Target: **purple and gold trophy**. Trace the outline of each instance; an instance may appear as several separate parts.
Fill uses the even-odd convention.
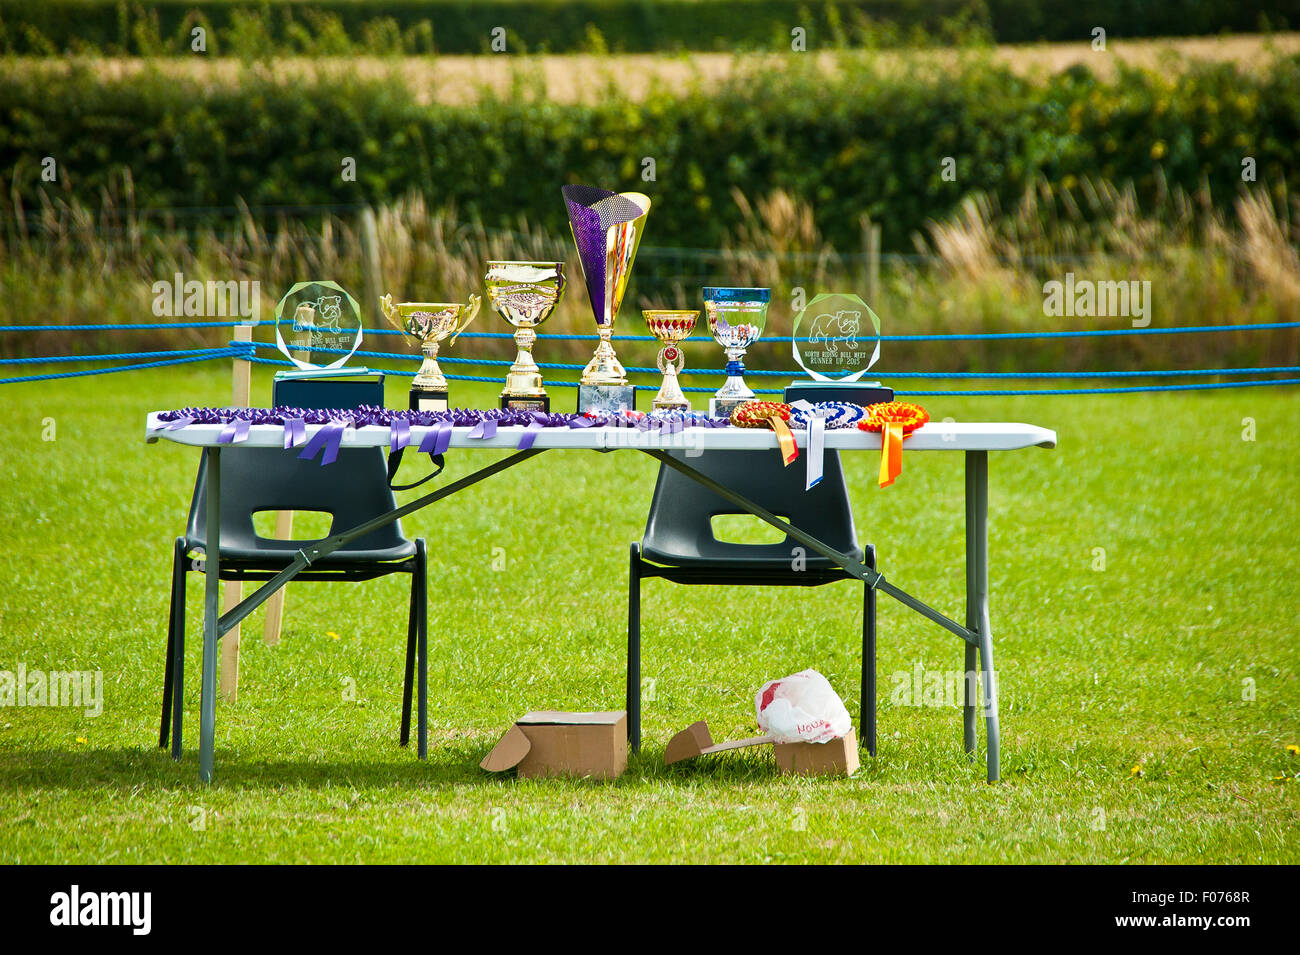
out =
[[[614,193],[594,186],[566,185],[562,189],[600,340],[594,355],[581,374],[577,412],[615,412],[635,409],[635,387],[629,384],[625,370],[616,357],[610,338],[624,297],[651,203],[648,197],[640,193]]]
[[[652,402],[652,410],[691,410],[690,403],[683,393],[677,378],[684,367],[684,356],[679,344],[692,333],[698,316],[698,310],[673,310],[653,309],[643,311],[643,317],[650,331],[663,345],[657,359],[657,366],[664,376],[658,393]]]

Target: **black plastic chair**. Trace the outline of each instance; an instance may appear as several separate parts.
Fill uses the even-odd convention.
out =
[[[712,531],[713,516],[747,513],[675,469],[661,464],[643,540],[630,546],[627,701],[629,740],[635,750],[640,744],[640,581],[655,576],[678,584],[812,586],[857,579],[817,552],[798,554],[795,549],[807,550],[790,538],[774,544],[742,544],[717,540]],[[673,451],[679,460],[845,554],[875,569],[875,549],[858,543],[839,455],[834,449],[825,451],[823,481],[807,492],[803,467],[783,467],[773,450],[708,452],[692,457]],[[866,586],[864,596],[860,724],[867,751],[876,754],[876,591]]]
[[[263,511],[321,511],[332,515],[331,533],[347,530],[396,507],[389,485],[383,451],[378,448],[340,449],[337,460],[327,466],[298,458],[298,450],[235,447],[221,449],[221,529],[220,578],[227,581],[266,581],[285,568],[308,541],[265,539],[255,532],[253,514]],[[400,738],[401,746],[409,743],[413,676],[418,656],[418,757],[427,757],[427,553],[424,539],[408,540],[396,521],[326,556],[296,576],[299,581],[364,581],[396,573],[412,575]],[[208,451],[204,451],[192,500],[186,535],[174,541],[171,602],[159,747],[167,748],[170,724],[173,757],[181,756],[186,573],[203,572],[202,565],[187,558],[190,551],[205,550],[206,468]]]

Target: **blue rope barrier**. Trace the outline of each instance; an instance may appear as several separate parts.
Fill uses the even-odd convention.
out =
[[[1172,377],[1199,375],[1240,375],[1300,373],[1300,366],[1267,366],[1255,368],[1167,369],[1163,370],[1048,372],[881,372],[878,377],[905,379],[1020,379],[1031,380],[1109,378]],[[514,363],[510,360],[439,356],[439,363],[479,366],[508,366]],[[797,370],[767,370],[746,368],[745,376],[803,378],[804,372]],[[400,353],[364,351],[358,350],[355,356],[420,362],[422,356]],[[539,362],[538,368],[550,370],[584,370],[586,364]],[[694,375],[724,377],[726,369],[687,369],[679,372],[679,376]],[[629,366],[625,369],[628,373],[653,375],[660,372],[656,367]],[[326,354],[350,354],[347,349],[317,348],[312,350]],[[273,343],[255,342],[253,346],[266,349],[277,349]],[[240,345],[251,344],[231,342]]]
[[[1168,392],[1300,384],[1300,378],[1214,383],[1193,383],[1177,385],[1158,385],[1111,388],[997,390],[988,389],[968,390],[931,390],[897,391],[895,395],[913,397],[984,397],[1057,396]],[[504,384],[505,377],[497,377],[447,374],[443,376],[450,381],[463,381],[496,384]],[[251,359],[254,363],[287,367],[293,367],[291,362],[257,357]],[[545,387],[579,387],[579,381],[546,380]],[[690,386],[682,388],[684,392],[713,394],[716,390],[710,387]],[[783,389],[759,389],[753,389],[756,394],[775,395],[783,394]],[[417,373],[403,370],[387,372],[412,378]],[[576,370],[586,366],[568,366]]]
[[[1153,334],[1152,335],[1276,330],[1300,328],[1300,322],[1273,322],[1248,324],[1170,327],[1154,327],[1032,332],[981,333],[958,335],[881,335],[878,340],[889,342],[925,341],[982,341],[1101,337]],[[235,327],[247,322],[174,322],[164,323],[0,326],[0,331],[25,332],[54,331],[141,330],[194,328]],[[590,334],[547,333],[537,335],[539,340],[587,340],[594,337]],[[513,333],[465,332],[459,337],[468,338],[499,339],[513,338]],[[658,341],[651,335],[613,335],[614,341]],[[371,328],[365,332],[371,335],[405,335],[396,329]],[[793,342],[793,336],[765,336],[761,342]],[[685,341],[712,342],[709,336],[693,335]],[[291,319],[283,319],[279,324],[293,324]],[[276,324],[268,321],[258,324]]]
[[[6,378],[0,379],[0,384],[12,384],[89,376],[139,370],[206,361],[227,357],[224,351],[220,354],[191,356],[177,359],[171,359],[117,367],[89,369],[78,371]]]
[[[0,325],[0,332],[32,332],[53,331],[148,330],[197,328],[231,328],[253,323],[240,321],[236,322],[192,322],[154,323],[57,325]]]
[[[1300,366],[1269,366],[1256,368],[1233,368],[1076,372],[883,372],[872,377],[907,379],[1064,379],[1173,377],[1199,375],[1239,375],[1300,373]],[[745,377],[781,377],[795,379],[807,378],[803,370],[765,370],[745,368]],[[510,366],[513,361],[445,357],[439,356],[439,363],[493,366]],[[725,369],[687,369],[679,372],[678,376],[702,376],[725,377]],[[539,362],[538,367],[542,369],[565,370],[584,370],[586,364],[574,364]],[[625,370],[631,374],[658,374],[660,370],[654,367],[626,366]],[[389,357],[381,353],[376,357]]]
[[[1257,381],[1247,381],[1212,383],[1194,383],[1178,385],[1159,385],[1112,388],[1072,389],[980,390],[902,390],[894,392],[898,397],[1022,397],[1094,395],[1173,392],[1258,387],[1277,385],[1300,385],[1300,378]],[[683,387],[684,392],[713,393],[714,389],[702,387]],[[760,389],[751,389],[757,394],[784,394],[782,389]]]
[[[228,357],[265,365],[294,368],[292,362],[258,357],[255,349],[277,347],[269,343],[232,341],[219,348],[109,354],[0,359],[0,364],[13,365],[148,359],[159,359],[132,365],[0,379],[0,384],[32,382],[171,366]],[[1180,377],[1194,375],[1240,375],[1293,374],[1300,371],[1300,366],[1271,366],[1256,368],[1178,369],[1142,371],[1065,372],[887,372],[882,377],[916,379],[1098,379],[1132,377]],[[1094,395],[1190,391],[1300,384],[1300,378],[1130,386],[1106,388],[929,390],[897,391],[898,395],[922,397],[988,397]],[[1161,329],[1157,332],[1292,327],[1300,327],[1300,323],[1267,323],[1250,326],[1208,326],[1173,330]],[[448,357],[440,361],[477,366],[508,366],[511,361]],[[359,351],[358,356],[416,361],[420,357],[399,353]],[[468,375],[446,375],[449,380],[502,384],[504,378]],[[800,373],[789,371],[747,370],[749,375],[800,378]],[[581,371],[585,364],[541,363],[540,368],[568,371]],[[722,376],[723,370],[697,369],[683,374]],[[656,374],[656,368],[632,367],[627,370],[634,374]],[[579,381],[551,381],[555,387],[578,387]],[[712,393],[712,387],[685,387],[684,392]],[[755,389],[756,394],[782,394],[782,389]],[[412,377],[416,372],[391,369],[386,373]],[[60,329],[93,328],[113,326],[47,326]],[[1010,337],[1038,337],[1038,333],[1010,333]],[[325,353],[346,354],[344,349],[323,348]],[[1103,334],[1124,334],[1131,330],[1105,330]],[[627,336],[632,339],[655,341],[651,336]],[[1041,333],[1048,336],[1073,335],[1080,333]],[[916,336],[920,338],[956,338],[960,336]],[[560,338],[582,339],[589,336],[553,336]],[[130,327],[155,328],[166,326],[148,325]],[[223,323],[203,323],[211,327]]]
[[[982,396],[1010,397],[1015,396],[1041,396],[1092,395],[1171,392],[1226,389],[1300,384],[1300,378],[1290,379],[1274,379],[1258,381],[1247,381],[1140,386],[1113,388],[1067,389],[1038,389],[1022,390],[900,391],[895,394],[920,397],[947,396],[965,397]]]
[[[125,360],[134,360],[203,355],[214,357],[234,356],[240,357],[243,350],[223,346],[219,348],[122,353],[114,354],[54,356],[42,357],[10,358],[0,359],[0,365],[8,365],[49,364],[75,362],[92,362]],[[249,343],[237,343],[243,345]]]

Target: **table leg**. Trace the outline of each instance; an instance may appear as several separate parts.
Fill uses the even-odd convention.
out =
[[[630,548],[628,628],[627,633],[627,656],[626,705],[628,724],[628,740],[633,753],[639,752],[641,744],[640,669],[641,638],[640,629],[640,593],[639,552],[638,545],[634,543]]]
[[[989,606],[989,580],[987,514],[988,500],[987,451],[966,451],[967,492],[967,544],[968,558],[974,566],[968,563],[967,626],[977,632],[980,663],[981,704],[984,710],[987,740],[987,774],[989,783],[1000,779],[1000,741],[996,668],[994,664]],[[971,655],[968,649],[966,660],[970,663]]]
[[[965,624],[968,629],[978,632],[979,627],[977,610],[975,606],[976,580],[976,561],[974,543],[976,537],[975,522],[975,497],[974,486],[975,470],[971,465],[968,451],[965,472],[965,559],[966,585]],[[976,715],[976,701],[979,690],[977,667],[977,646],[967,642],[964,646],[964,671],[963,742],[965,753],[973,755],[977,744]]]
[[[221,607],[220,584],[220,503],[221,489],[220,466],[220,448],[210,447],[206,456],[206,487],[207,499],[205,537],[205,596],[201,688],[200,739],[200,780],[208,784],[212,781],[215,728],[216,680],[218,649],[218,629]]]

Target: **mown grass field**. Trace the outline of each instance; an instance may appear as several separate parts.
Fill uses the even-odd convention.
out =
[[[283,643],[262,645],[259,613],[245,629],[240,700],[218,708],[217,780],[210,788],[197,783],[199,577],[190,578],[186,758],[178,765],[156,746],[170,542],[182,528],[198,453],[141,439],[147,410],[226,400],[229,370],[215,365],[0,389],[0,670],[103,670],[103,715],[50,707],[0,709],[0,862],[793,861],[1024,862],[1300,862],[1300,755],[1300,662],[1295,475],[1300,468],[1297,395],[1288,389],[1087,398],[926,399],[935,419],[1028,421],[1058,430],[1059,448],[994,455],[991,464],[993,618],[1003,699],[1003,783],[992,786],[962,752],[959,708],[891,703],[896,674],[961,667],[957,641],[885,597],[881,599],[881,755],[848,780],[778,778],[769,755],[753,751],[668,770],[661,765],[664,742],[693,719],[707,718],[718,740],[753,732],[753,694],[761,682],[811,665],[826,674],[856,713],[860,588],[846,584],[803,592],[645,587],[644,674],[655,686],[645,705],[645,749],[616,784],[488,777],[476,765],[512,720],[530,708],[613,708],[622,704],[627,543],[640,535],[655,465],[641,455],[551,452],[406,521],[432,548],[430,761],[396,746],[406,603],[401,581],[291,587]],[[871,455],[846,455],[860,535],[876,545],[887,576],[955,615],[962,609],[962,468],[959,454],[913,452],[896,487],[875,488]],[[489,453],[450,455],[450,476],[487,462]],[[461,399],[487,405],[489,389],[459,385]]]

